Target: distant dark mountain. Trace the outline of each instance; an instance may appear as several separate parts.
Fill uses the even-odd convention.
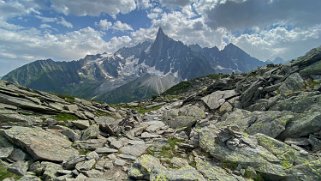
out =
[[[272,60],[268,60],[266,61],[267,63],[278,64],[284,64],[290,62],[283,59],[281,57],[277,57]]]
[[[247,72],[265,64],[257,59],[252,57],[236,46],[232,44],[227,45],[221,52],[217,47],[209,48],[203,48],[198,45],[194,45],[188,46],[179,41],[174,40],[167,36],[160,27],[157,33],[156,39],[152,42],[143,42],[133,47],[125,47],[120,49],[113,54],[104,53],[95,55],[89,55],[77,61],[65,62],[56,62],[50,59],[46,60],[39,60],[21,67],[7,74],[2,79],[32,88],[45,91],[54,92],[60,94],[67,94],[109,102],[124,102],[143,99],[161,93],[173,85],[183,80],[188,80],[197,77],[215,73]]]

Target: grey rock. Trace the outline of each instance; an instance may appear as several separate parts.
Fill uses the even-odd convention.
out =
[[[38,177],[31,175],[26,175],[22,177],[17,181],[40,181],[42,180]]]
[[[119,126],[118,125],[120,122],[120,120],[115,120],[114,118],[106,116],[100,116],[102,117],[97,117],[96,116],[95,121],[99,126],[100,130],[104,132],[110,134],[108,135],[113,135],[117,134],[120,130]]]
[[[127,164],[127,162],[125,160],[121,159],[116,159],[114,163],[115,165],[119,166],[123,166]]]
[[[310,133],[308,141],[312,146],[312,151],[317,152],[315,151],[320,151],[321,149],[321,139],[319,139],[315,136],[311,134]]]
[[[76,121],[72,121],[72,124],[78,128],[81,129],[87,129],[90,125],[90,124],[88,120],[74,120]]]
[[[28,163],[23,161],[19,161],[14,163],[8,167],[8,171],[9,171],[16,174],[21,176],[26,175],[28,168]]]
[[[30,126],[39,124],[43,121],[42,120],[35,116],[30,116],[14,113],[4,114],[6,113],[1,113],[0,115],[1,123],[0,121],[0,126]]]
[[[80,138],[80,136],[73,130],[67,127],[63,126],[62,126],[58,125],[60,126],[56,126],[54,127],[60,129],[62,134],[69,138],[69,140],[73,142],[79,140]]]
[[[85,159],[85,156],[75,156],[70,158],[65,162],[63,163],[63,167],[66,169],[70,170],[75,168],[76,164],[80,162],[85,161],[86,157]]]
[[[247,107],[257,100],[260,96],[263,90],[263,88],[261,87],[265,82],[262,80],[258,80],[254,82],[253,82],[250,87],[243,92],[242,93],[240,97],[240,102],[242,106],[243,107]]]
[[[9,157],[9,159],[13,160],[14,161],[23,161],[25,160],[27,156],[21,149],[17,148],[15,148]]]
[[[87,171],[91,169],[92,169],[96,162],[95,159],[90,159],[92,160],[88,160],[82,161],[77,163],[75,167],[78,171],[82,172],[83,171]]]
[[[98,137],[100,131],[99,130],[99,126],[95,124],[93,125],[92,125],[85,130],[84,131],[81,137],[82,141],[83,140],[93,139]]]
[[[70,156],[78,155],[78,151],[71,147],[71,142],[60,135],[52,133],[53,132],[46,131],[40,128],[32,128],[15,126],[9,129],[3,131],[5,136],[13,143],[18,146],[22,148],[26,151],[37,160],[48,160],[50,161],[61,162],[68,159]]]
[[[196,165],[197,171],[198,169],[200,173],[202,173],[207,180],[224,181],[237,181],[244,180],[239,178],[229,173],[225,170],[222,168],[207,161],[204,161],[199,158],[195,158]]]
[[[41,162],[41,164],[43,167],[43,176],[44,180],[52,180],[56,178],[58,176],[56,175],[58,170],[62,170],[62,166],[58,164],[50,162]]]
[[[95,169],[91,169],[93,170],[84,171],[84,176],[85,174],[88,178],[84,180],[92,181],[96,181],[95,180],[99,181],[103,181],[107,180],[103,178],[99,178],[104,175],[103,174],[101,171]]]
[[[147,122],[149,125],[146,129],[146,131],[151,132],[149,133],[155,132],[159,130],[165,126],[164,122],[160,121],[151,121]]]
[[[99,154],[105,154],[116,153],[119,151],[116,149],[114,149],[106,147],[101,147],[103,148],[97,148],[95,151]]]
[[[227,90],[225,91],[217,91],[210,94],[202,98],[202,100],[211,110],[217,109],[224,103],[226,99],[228,99],[237,95],[237,92],[234,90]]]
[[[88,153],[87,153],[85,158],[88,160],[94,159],[97,160],[99,159],[99,156],[97,152],[93,151]]]
[[[288,77],[286,79],[281,85],[279,88],[280,94],[283,95],[288,95],[294,92],[302,90],[304,87],[305,86],[304,81],[300,75],[299,73],[296,73],[292,74]]]
[[[189,128],[193,126],[197,121],[197,119],[191,116],[179,116],[172,118],[164,117],[164,122],[170,126],[170,127],[174,129],[182,128],[186,127],[184,128]]]
[[[69,105],[64,105],[64,108],[69,111],[72,112],[77,112],[79,108],[77,105],[73,104]]]
[[[160,135],[156,134],[149,133],[147,132],[143,132],[140,137],[144,139],[145,138],[153,138],[162,137]]]
[[[9,157],[9,155],[13,152],[14,148],[13,146],[6,138],[1,135],[0,136],[0,159]]]
[[[289,124],[288,124],[286,129],[280,136],[283,138],[296,138],[304,136],[307,136],[312,133],[317,132],[321,129],[321,113],[319,112],[308,112],[304,114],[302,114]]]
[[[146,151],[148,147],[148,145],[144,144],[137,144],[135,145],[130,145],[122,147],[119,151],[124,154],[135,156],[137,157],[141,155],[146,152]]]

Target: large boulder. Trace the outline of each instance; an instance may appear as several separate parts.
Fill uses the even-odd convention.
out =
[[[310,133],[319,132],[321,129],[321,113],[319,112],[308,112],[304,114],[302,114],[299,116],[293,121],[288,124],[286,130],[282,133],[281,137],[284,138],[296,138],[304,136],[308,136]]]
[[[239,94],[234,90],[227,90],[223,91],[217,91],[210,94],[200,99],[212,110],[218,109],[220,106],[224,104],[227,99],[234,97]]]
[[[279,88],[279,90],[281,95],[289,95],[293,93],[301,90],[305,87],[304,80],[302,78],[299,73],[295,73],[293,74],[292,74],[288,77],[286,79],[281,85]]]
[[[259,133],[253,136],[248,135],[238,131],[237,127],[228,127],[221,129],[214,128],[208,127],[210,128],[204,128],[200,132],[200,147],[212,156],[223,163],[234,169],[239,165],[242,167],[253,167],[255,171],[261,174],[265,177],[276,180],[280,179],[284,179],[288,176],[286,170],[297,164],[301,164],[305,162],[314,159],[307,156],[303,155],[298,151],[287,145],[268,136]]]
[[[160,160],[156,158],[151,155],[143,155],[137,159],[129,171],[129,177],[136,179],[157,180],[184,181],[205,181],[205,178],[194,168],[188,165],[177,169],[173,169],[164,167],[160,162]]]
[[[46,131],[40,128],[35,128],[15,126],[11,128],[3,131],[3,134],[14,144],[20,147],[29,153],[36,160],[45,160],[57,162],[62,162],[72,156],[78,155],[78,151],[71,147],[72,143],[62,135],[58,134],[48,131]]]
[[[181,128],[189,128],[193,126],[197,121],[206,117],[205,112],[200,108],[194,105],[186,105],[178,109],[174,109],[165,111],[163,115],[163,122],[164,122],[172,128],[176,129]]]
[[[216,124],[215,125],[220,128],[230,125],[237,125],[240,129],[242,131],[246,132],[250,134],[262,133],[274,138],[276,137],[285,130],[285,126],[292,120],[294,119],[294,115],[290,112],[270,111],[258,111],[252,112],[240,109],[236,109],[229,114]]]

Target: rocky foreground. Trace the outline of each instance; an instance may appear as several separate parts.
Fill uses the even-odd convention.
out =
[[[321,180],[321,92],[320,78],[321,72],[321,48],[312,51],[287,65],[269,65],[247,74],[235,74],[219,79],[204,78],[207,85],[183,92],[179,95],[161,96],[153,101],[111,106],[70,97],[58,96],[25,88],[5,82],[0,82],[0,124],[1,128],[0,141],[0,179],[11,180],[157,180],[190,181],[214,180],[223,181],[264,180]],[[176,97],[183,99],[172,99]]]

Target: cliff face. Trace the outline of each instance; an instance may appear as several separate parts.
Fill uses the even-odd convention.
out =
[[[321,162],[319,156],[321,149],[321,92],[321,80],[317,65],[321,62],[321,48],[312,51],[287,65],[269,65],[248,73],[227,75],[212,75],[183,82],[171,88],[160,96],[148,101],[113,105],[102,104],[72,97],[60,96],[33,90],[2,81],[0,83],[0,160],[0,178],[43,180],[83,179],[136,180],[275,180],[321,180],[320,172]]]

